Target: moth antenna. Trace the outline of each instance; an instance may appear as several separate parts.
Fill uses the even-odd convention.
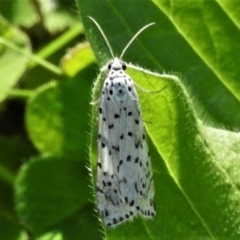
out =
[[[91,20],[92,20],[97,27],[104,39],[106,43],[113,58],[114,58],[114,55],[112,49],[108,40],[106,36],[100,26],[95,19],[90,16],[87,17]]]
[[[132,38],[128,43],[124,49],[123,50],[119,58],[122,59],[122,58],[124,54],[128,48],[137,37],[147,28],[155,24],[156,23],[152,23],[148,24],[140,29]]]

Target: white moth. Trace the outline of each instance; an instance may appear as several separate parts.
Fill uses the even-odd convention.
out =
[[[97,207],[99,212],[103,219],[106,226],[115,227],[124,222],[131,220],[136,216],[140,215],[147,219],[151,219],[156,215],[154,201],[154,194],[153,177],[148,146],[140,109],[138,96],[133,83],[129,75],[125,74],[126,64],[120,60],[126,50],[136,37],[145,29],[155,23],[151,23],[142,28],[130,41],[121,54],[120,59],[115,57],[108,65],[108,73],[104,83],[99,101],[100,105],[99,110],[98,158],[97,167],[97,180],[96,187]],[[103,36],[113,56],[114,56],[108,41],[97,22],[93,18],[89,17],[96,25]]]

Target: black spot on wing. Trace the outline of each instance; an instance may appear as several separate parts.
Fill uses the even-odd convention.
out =
[[[121,160],[120,159],[119,164],[117,167],[117,171],[119,172],[119,169],[123,162],[123,160]]]
[[[132,200],[129,204],[130,206],[134,206],[134,200]]]
[[[130,136],[132,136],[132,132],[128,132],[128,136],[132,137]]]
[[[119,146],[112,146],[112,147],[115,151],[119,152],[120,149]]]
[[[98,162],[97,165],[100,169],[102,169],[102,165],[101,162]]]
[[[109,216],[109,214],[108,210],[105,209],[105,217]]]

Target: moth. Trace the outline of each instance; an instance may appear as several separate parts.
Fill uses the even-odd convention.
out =
[[[149,24],[139,30],[126,46],[119,58],[115,57],[108,41],[99,24],[91,17],[89,17],[95,24],[103,36],[108,46],[113,58],[108,65],[108,72],[102,88],[101,95],[99,101],[99,118],[98,143],[97,177],[96,186],[97,209],[107,227],[115,227],[140,215],[145,218],[150,219],[156,215],[154,200],[154,189],[153,176],[148,145],[140,108],[138,95],[135,89],[135,83],[125,71],[127,67],[125,63],[121,60],[126,50],[139,34],[155,23]]]

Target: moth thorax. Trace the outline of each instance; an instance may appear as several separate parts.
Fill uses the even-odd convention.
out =
[[[127,90],[126,86],[118,83],[119,84],[114,84],[112,87],[114,97],[119,101],[121,101],[125,100],[125,99],[127,95]]]

